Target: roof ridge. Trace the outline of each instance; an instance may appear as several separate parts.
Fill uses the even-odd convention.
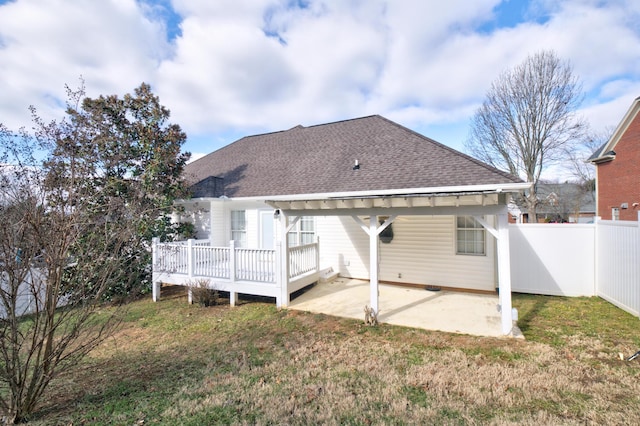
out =
[[[243,140],[256,138],[271,135],[287,133],[294,130],[304,130],[312,128],[336,124],[346,122],[360,120],[375,117],[381,117],[380,115],[374,114],[368,116],[358,117],[317,124],[306,126],[299,124],[289,129],[272,131],[262,133],[258,133],[250,135],[246,135],[240,138],[230,142],[223,146],[191,162],[190,164],[196,163],[205,158],[211,155],[222,151]]]
[[[372,114],[372,115],[365,116],[352,118],[345,119],[329,122],[319,124],[311,125],[303,128],[308,129],[314,127],[318,127],[337,124],[342,123],[353,121],[363,120],[364,119],[376,117],[380,117],[380,116],[376,114]]]
[[[310,125],[306,126],[299,124],[292,127],[288,129],[282,130],[271,131],[249,135],[247,135],[220,148],[221,149],[234,143],[243,140],[243,139],[259,137],[276,134],[282,133],[286,133],[295,130],[304,130],[312,128],[336,124],[346,122],[360,120],[375,117],[380,115],[374,114],[372,115],[339,120],[323,123]]]
[[[444,144],[426,136],[400,124],[393,121],[383,116],[379,115],[377,116],[393,125],[394,125],[419,137],[437,145],[438,146],[454,154],[462,156],[480,166],[490,171],[496,172],[505,177],[513,179],[522,182],[522,179],[507,172],[487,164],[467,154],[450,147]]]

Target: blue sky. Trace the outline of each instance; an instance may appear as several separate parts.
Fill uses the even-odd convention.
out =
[[[537,0],[525,1],[473,0],[215,0],[38,0],[0,1],[0,122],[12,128],[29,124],[28,105],[35,105],[46,118],[62,118],[66,83],[74,88],[82,75],[89,95],[129,93],[143,81],[148,83],[172,113],[172,120],[187,132],[189,139],[185,149],[197,155],[210,152],[243,136],[370,115],[377,113],[461,151],[469,130],[469,121],[498,73],[519,63],[528,55],[549,48],[571,63],[577,76],[582,80],[586,97],[580,112],[596,131],[615,126],[640,92],[640,3],[636,0]]]

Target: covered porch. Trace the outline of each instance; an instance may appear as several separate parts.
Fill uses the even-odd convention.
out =
[[[446,290],[428,291],[421,287],[412,287],[384,284],[379,284],[380,299],[378,321],[382,323],[431,330],[491,337],[505,336],[501,329],[501,315],[498,308],[500,303],[498,294],[481,294]],[[327,283],[319,283],[294,298],[289,305],[290,309],[356,319],[362,319],[364,315],[363,307],[369,303],[369,281],[344,278],[339,278]],[[514,327],[514,335],[519,336],[518,329]]]
[[[449,318],[457,318],[450,312],[464,312],[471,320],[462,332],[470,333],[474,322],[482,323],[487,318],[492,318],[480,335],[514,335],[513,319],[517,314],[512,310],[510,272],[507,199],[507,193],[520,191],[528,184],[511,184],[507,185],[482,185],[466,187],[450,187],[406,190],[401,195],[395,190],[338,194],[315,194],[275,197],[266,201],[281,217],[281,233],[286,236],[289,217],[312,216],[335,216],[350,217],[368,237],[369,278],[365,285],[352,283],[342,289],[330,291],[338,296],[318,294],[321,290],[312,291],[308,297],[316,296],[317,300],[309,305],[315,307],[324,305],[342,310],[334,315],[363,318],[365,306],[380,322],[392,323],[399,315],[403,318],[403,325],[410,325],[407,321],[415,323],[417,327],[428,328],[419,324],[425,321],[425,315],[439,311],[431,309],[412,309],[431,299],[431,306],[444,301],[451,301],[447,306],[447,322],[454,323]],[[496,242],[496,275],[499,292],[490,299],[445,293],[430,296],[425,292],[413,294],[416,300],[406,303],[406,297],[387,295],[380,282],[380,235],[400,216],[468,216],[474,218]],[[477,302],[481,299],[486,300],[491,315],[486,314]],[[368,291],[368,297],[353,297],[353,292]],[[349,300],[358,300],[358,306],[351,305]],[[438,318],[435,316],[425,323],[433,322]],[[302,302],[298,301],[294,305],[300,307]],[[493,217],[492,221],[485,220],[488,216]],[[405,288],[403,292],[412,292]],[[487,332],[489,328],[496,331]]]

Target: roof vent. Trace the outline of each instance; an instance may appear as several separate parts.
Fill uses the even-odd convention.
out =
[[[358,170],[360,169],[360,165],[358,160],[356,158],[353,168],[353,170]]]

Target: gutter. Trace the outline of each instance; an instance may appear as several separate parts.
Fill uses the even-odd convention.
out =
[[[359,198],[365,198],[389,196],[411,196],[445,194],[480,193],[499,193],[503,192],[507,193],[520,192],[531,188],[532,183],[511,183],[509,184],[493,184],[439,187],[411,188],[359,191],[355,191],[324,193],[298,194],[234,198],[234,200],[257,200],[284,201],[295,201],[293,200],[306,201],[332,199]]]

